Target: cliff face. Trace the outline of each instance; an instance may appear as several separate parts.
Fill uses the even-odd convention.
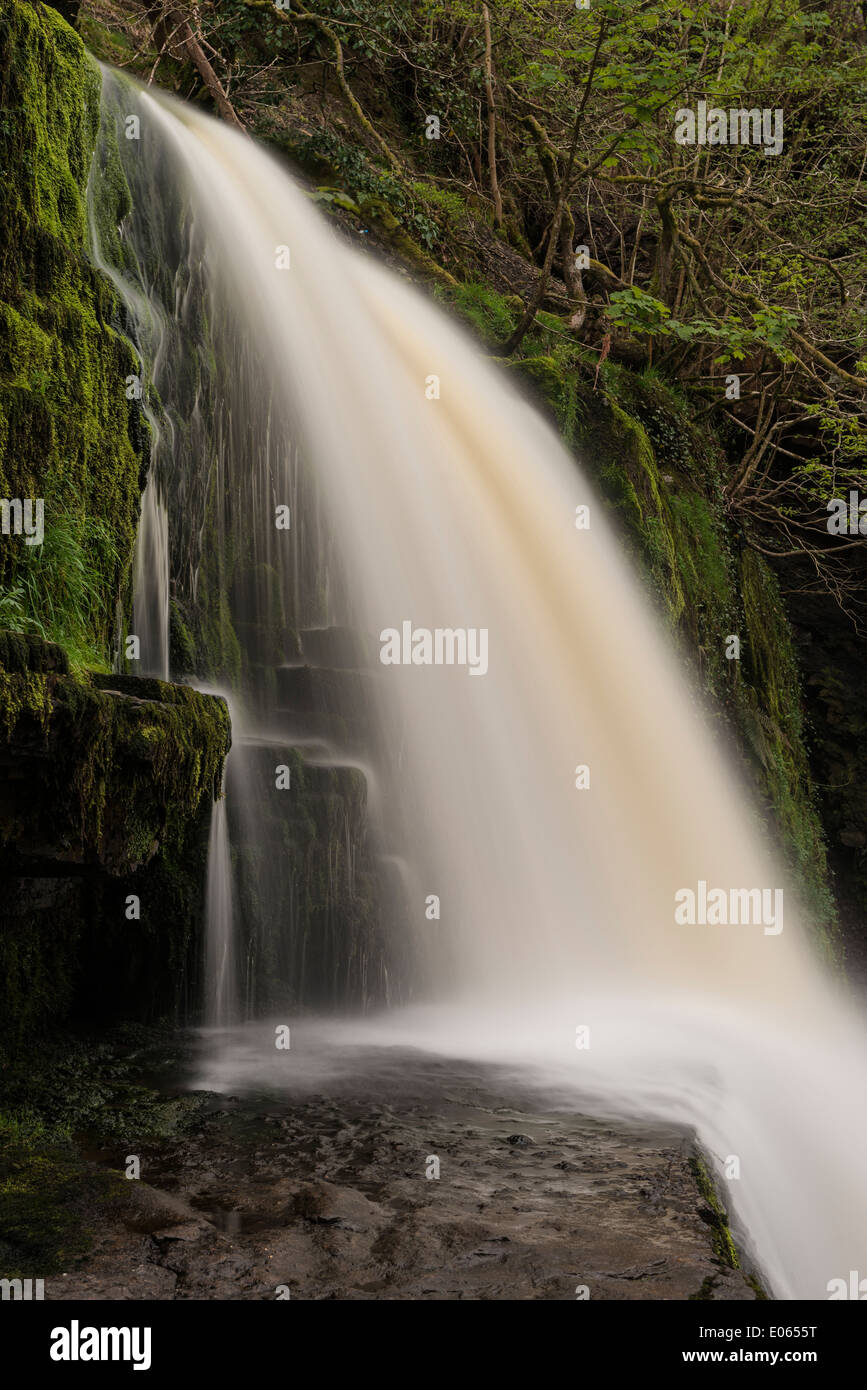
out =
[[[226,704],[183,687],[107,675],[113,647],[129,613],[133,549],[149,443],[137,402],[127,398],[126,379],[139,370],[114,291],[86,256],[89,173],[98,130],[100,76],[77,34],[48,6],[14,3],[0,16],[0,161],[5,185],[0,224],[0,496],[43,506],[43,542],[29,547],[24,534],[0,535],[0,882],[0,973],[4,981],[0,1045],[12,1046],[76,1013],[93,1018],[175,1016],[198,973],[204,863],[211,801],[218,792],[230,734]],[[116,225],[126,211],[124,182],[103,179],[99,215]]]

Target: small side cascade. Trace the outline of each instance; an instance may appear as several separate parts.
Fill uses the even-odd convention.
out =
[[[206,923],[205,1022],[208,1027],[219,1030],[229,1028],[238,1021],[238,1006],[236,989],[237,973],[235,958],[234,916],[231,857],[225,798],[222,794],[213,804],[209,838],[205,906]]]

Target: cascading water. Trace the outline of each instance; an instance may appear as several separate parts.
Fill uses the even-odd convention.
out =
[[[169,580],[168,513],[155,476],[148,481],[142,498],[141,515],[135,550],[134,569],[133,635],[137,636],[141,645],[141,673],[164,680],[169,679]]]
[[[233,926],[232,878],[225,801],[223,796],[215,802],[212,814],[208,851],[206,893],[207,951],[205,981],[207,1022],[215,1029],[223,1029],[238,1021],[236,993],[237,971],[234,955],[235,944]]]
[[[672,651],[577,468],[548,427],[445,317],[397,277],[338,242],[282,168],[252,141],[188,108],[106,76],[107,125],[132,108],[141,116],[141,140],[122,149],[135,209],[125,230],[127,302],[161,296],[175,336],[172,377],[158,378],[161,402],[178,413],[169,497],[173,579],[188,598],[228,604],[238,630],[252,727],[245,737],[244,843],[266,835],[277,748],[302,750],[295,778],[334,770],[333,729],[339,725],[342,763],[365,769],[383,865],[405,886],[403,990],[431,1001],[340,1033],[510,1065],[578,1106],[608,1113],[654,1114],[693,1126],[711,1154],[740,1164],[727,1193],[777,1297],[826,1297],[827,1281],[867,1267],[867,1121],[858,1103],[867,1057],[867,1034],[852,1002],[814,959],[783,871],[727,755],[703,726]],[[268,886],[257,906],[240,894],[234,920],[259,912],[272,924],[259,943],[300,1003],[354,996],[323,988],[355,950],[332,915],[302,949],[283,950],[298,906],[278,868],[291,854],[295,828],[256,861]],[[381,664],[357,652],[316,665],[317,630],[375,633],[410,630],[487,632],[488,665]],[[686,925],[675,920],[675,895],[702,883],[725,890],[784,889],[784,909],[750,925]],[[214,536],[246,559],[231,577],[207,550]],[[381,939],[378,998],[397,972],[395,943]],[[376,953],[358,948],[358,979],[366,982]],[[291,531],[275,529],[275,507],[292,509]],[[590,504],[590,529],[575,528],[576,507]],[[264,1075],[274,1043],[265,1038],[259,1060]],[[589,786],[576,786],[576,765],[589,768]],[[425,915],[432,894],[442,915]],[[161,265],[176,276],[160,288]]]
[[[143,116],[161,111],[132,84],[105,73],[103,130],[90,184],[91,236],[96,262],[112,279],[127,309],[126,330],[142,356],[141,403],[151,431],[151,460],[136,551],[132,633],[140,642],[140,659],[128,669],[143,674],[208,680],[208,689],[231,699],[234,744],[226,767],[227,827],[233,846],[234,882],[223,884],[220,900],[234,902],[238,1006],[242,1016],[287,1002],[330,1006],[386,1001],[393,992],[371,903],[400,895],[377,881],[394,875],[374,856],[370,800],[361,769],[363,711],[353,695],[364,654],[353,632],[338,625],[351,616],[315,478],[300,466],[297,422],[283,388],[262,376],[260,352],[211,269],[208,227],[190,194],[169,139],[154,147],[155,129],[144,122],[142,143],[118,140],[124,113],[144,101]],[[100,187],[120,174],[121,154],[138,212],[118,231],[100,216]],[[277,787],[293,778],[304,791],[303,804]],[[201,662],[189,655],[194,640]]]
[[[141,500],[141,512],[134,557],[132,634],[139,642],[137,673],[169,680],[169,616],[170,570],[168,514],[165,499],[165,474],[173,454],[174,434],[170,417],[160,415],[151,403],[140,376],[129,377],[126,387],[129,400],[139,400],[150,430],[151,469]],[[146,347],[153,374],[157,376],[169,335],[166,320],[158,305],[138,288],[142,278],[141,267],[136,265],[134,281],[122,276],[98,230],[99,179],[94,179],[89,188],[90,249],[101,271],[112,280],[126,305],[134,337]]]

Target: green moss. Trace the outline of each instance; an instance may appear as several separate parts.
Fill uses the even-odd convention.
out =
[[[61,674],[69,674],[70,664],[67,655],[60,646],[32,635],[13,631],[0,631],[0,667],[6,672],[55,672]]]
[[[690,1159],[690,1168],[705,1206],[700,1213],[710,1228],[712,1245],[715,1257],[722,1266],[731,1269],[738,1269],[740,1265],[738,1254],[729,1228],[727,1214],[718,1194],[714,1181],[700,1153],[693,1153]]]
[[[77,29],[90,52],[99,60],[117,67],[131,68],[135,71],[147,70],[146,57],[139,60],[139,66],[134,65],[138,51],[126,34],[117,29],[109,29],[98,21],[92,14],[82,13],[79,17]]]
[[[137,404],[125,399],[125,378],[135,371],[135,356],[119,330],[118,304],[110,286],[88,261],[86,188],[99,122],[99,74],[81,41],[54,10],[13,1],[0,18],[0,162],[5,192],[0,214],[0,496],[45,499],[45,545],[28,549],[21,538],[0,548],[0,587],[36,632],[68,642],[83,660],[98,661],[108,656],[118,605],[129,602],[131,560],[137,522],[144,445]],[[68,555],[72,536],[88,593],[84,609],[67,592],[61,558]],[[113,187],[115,220],[123,215],[122,189]]]
[[[122,240],[119,230],[121,223],[132,210],[132,196],[123,167],[118,146],[116,122],[109,118],[101,121],[92,164],[90,182],[88,188],[88,210],[97,232],[98,244],[103,260],[116,269],[125,267],[130,253],[127,244]],[[131,91],[131,110],[135,99]]]
[[[224,499],[217,496],[212,486],[208,499],[200,566],[197,579],[195,603],[188,632],[195,650],[195,661],[190,670],[210,680],[237,690],[240,684],[242,660],[240,644],[234,628],[228,597],[234,581],[237,558],[230,540],[224,534],[221,509]]]
[[[70,1148],[33,1139],[26,1143],[21,1142],[19,1127],[5,1121],[0,1112],[0,1202],[3,1212],[3,1228],[0,1237],[0,1263],[5,1277],[41,1278],[64,1271],[89,1251],[92,1241],[76,1205],[81,1201],[84,1166]]]
[[[464,196],[437,185],[419,180],[411,181],[410,188],[414,196],[431,210],[440,219],[444,228],[455,228],[467,225],[467,202]]]
[[[830,962],[839,962],[839,944],[836,913],[828,877],[827,848],[812,785],[805,741],[802,684],[791,631],[775,577],[761,557],[746,549],[741,558],[741,588],[746,636],[742,658],[744,673],[749,682],[739,706],[740,724],[761,768],[760,779],[782,831],[784,845],[817,939]]]
[[[242,658],[240,644],[235,632],[227,594],[221,589],[215,590],[209,587],[207,578],[200,578],[195,621],[195,664],[191,669],[220,683],[227,683],[236,691],[240,683]],[[207,558],[203,557],[202,574],[210,567]]]
[[[490,286],[476,281],[471,281],[455,286],[447,296],[442,295],[457,314],[467,322],[484,343],[504,342],[515,328],[522,303],[513,296],[505,296],[498,293]]]
[[[574,447],[581,433],[586,414],[585,406],[580,393],[576,388],[577,379],[573,374],[574,365],[571,355],[555,349],[553,352],[530,356],[508,363],[508,367],[530,385],[533,391],[543,398],[553,412],[558,429],[565,443],[570,447]]]
[[[98,1171],[82,1158],[75,1138],[85,1135],[92,1146],[113,1147],[120,1154],[141,1150],[142,1145],[175,1136],[191,1125],[202,1106],[203,1095],[162,1096],[138,1079],[144,1058],[149,1068],[177,1067],[176,1049],[169,1049],[165,1036],[154,1030],[137,1027],[120,1031],[108,1042],[95,1043],[68,1036],[60,1042],[47,1042],[16,1059],[4,1058],[0,1099],[0,1201],[3,1211],[0,1264],[4,1277],[44,1277],[66,1272],[93,1247],[89,1219],[94,1206],[122,1204],[129,1195],[127,1179],[118,1171]]]
[[[19,723],[29,721],[36,724],[42,731],[46,731],[51,717],[52,703],[48,675],[35,673],[11,674],[0,669],[0,715],[6,740],[11,741]]]
[[[703,606],[708,606],[721,615],[731,612],[733,574],[727,551],[724,527],[707,498],[698,492],[672,493],[669,499],[673,530],[676,537],[675,551],[684,600],[684,607],[694,614],[699,614]]]
[[[362,214],[362,208],[350,195],[342,190],[324,186],[320,186],[314,195],[314,201],[320,204],[329,204],[351,213],[359,218]]]
[[[456,286],[457,280],[435,260],[406,229],[397,215],[393,212],[384,199],[373,196],[362,197],[358,200],[362,211],[382,237],[408,264],[412,265],[422,274],[448,286]]]
[[[670,508],[660,491],[660,480],[655,453],[646,430],[640,419],[628,413],[611,394],[605,393],[604,398],[609,414],[607,459],[599,477],[609,499],[624,485],[619,479],[628,480],[630,499],[636,503],[625,517],[621,508],[621,519],[626,521],[642,549],[674,626],[683,616],[685,604],[680,577],[676,533]]]
[[[0,670],[0,705],[4,742],[29,773],[14,806],[7,806],[0,828],[0,845],[29,840],[47,844],[66,843],[68,857],[102,864],[116,873],[136,868],[158,844],[177,846],[186,824],[221,784],[223,761],[230,742],[229,716],[224,702],[184,687],[120,676],[94,676],[91,682],[57,674]]]
[[[690,1159],[690,1168],[704,1205],[698,1212],[710,1228],[712,1245],[716,1261],[724,1268],[741,1270],[745,1281],[752,1290],[757,1300],[767,1301],[768,1295],[756,1272],[744,1270],[728,1222],[727,1213],[712,1175],[700,1152],[694,1151]],[[696,1293],[690,1296],[690,1301],[707,1301],[713,1299],[714,1290],[718,1282],[716,1276],[707,1276]]]
[[[0,1040],[18,1047],[30,1034],[79,1010],[96,1019],[122,1008],[130,1017],[157,1018],[179,1010],[188,982],[196,976],[208,828],[213,797],[219,791],[230,732],[226,703],[186,687],[114,674],[84,678],[66,673],[57,647],[0,633],[0,653],[20,669],[0,669],[0,764],[9,770],[0,793],[0,871],[7,883],[0,934],[0,977],[3,981]],[[129,895],[139,898],[140,916],[133,925],[126,912]],[[23,662],[29,653],[37,669],[27,669]]]

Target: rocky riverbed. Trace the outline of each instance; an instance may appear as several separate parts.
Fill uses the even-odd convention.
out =
[[[332,1078],[318,1090],[309,1082],[292,1095],[197,1093],[193,1117],[175,1135],[139,1145],[140,1179],[118,1177],[133,1149],[113,1143],[89,1150],[87,1164],[112,1174],[111,1182],[94,1184],[84,1212],[93,1243],[81,1262],[46,1281],[47,1299],[224,1300],[279,1298],[374,1300],[567,1300],[752,1299],[762,1295],[742,1267],[690,1136],[673,1128],[604,1121],[543,1108],[494,1073],[417,1054],[391,1052],[348,1077]]]

